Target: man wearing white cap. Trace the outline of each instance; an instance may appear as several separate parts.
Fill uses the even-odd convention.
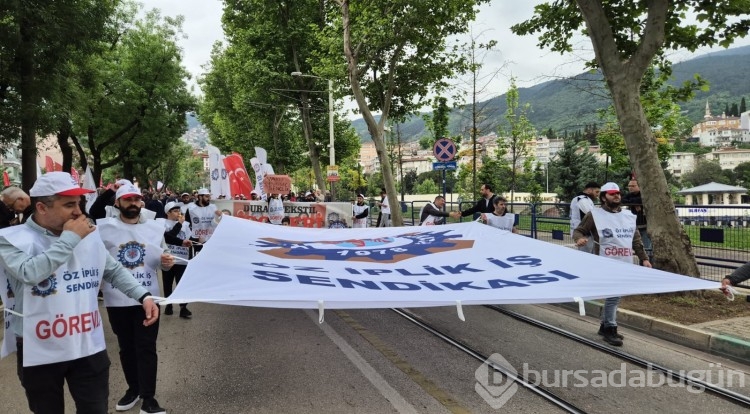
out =
[[[593,254],[632,264],[634,250],[644,267],[651,267],[636,225],[636,217],[628,211],[621,210],[621,188],[615,183],[609,182],[601,186],[599,197],[601,204],[601,208],[595,208],[585,215],[579,225],[574,231],[573,237],[577,246],[585,246],[591,237],[594,241]],[[600,328],[598,334],[603,336],[605,342],[615,346],[622,346],[624,337],[617,332],[616,313],[621,297],[605,298]]]
[[[207,188],[202,188],[198,190],[197,201],[189,208],[186,214],[186,219],[190,224],[193,235],[200,243],[204,243],[209,240],[213,232],[222,216],[222,212],[218,210],[216,206],[210,203],[211,195]]]
[[[107,253],[96,229],[80,211],[80,196],[93,191],[81,188],[67,172],[51,172],[40,176],[29,192],[34,212],[24,225],[14,226],[0,231],[0,283],[3,287],[0,291],[6,310],[13,310],[16,314],[6,313],[6,331],[3,339],[2,356],[17,348],[18,376],[26,392],[30,410],[36,413],[64,413],[64,380],[79,412],[108,413],[109,362],[98,308],[97,293],[102,282],[113,286],[133,300],[142,309],[139,324],[150,326],[158,321],[158,307],[150,297],[150,293],[125,269]]]
[[[129,183],[120,186],[116,193],[115,205],[120,213],[118,217],[110,217],[98,220],[97,224],[104,244],[111,255],[116,259],[154,296],[161,296],[157,269],[168,270],[174,265],[174,258],[165,251],[164,231],[165,225],[164,219],[150,220],[142,214],[142,192],[135,186]],[[120,350],[120,360],[128,388],[123,397],[119,399],[115,408],[119,411],[129,410],[142,398],[141,413],[165,413],[155,398],[158,359],[156,345],[159,328],[158,322],[148,326],[135,323],[144,312],[134,301],[113,288],[110,284],[103,284],[102,289],[104,300],[112,330],[116,334]]]
[[[369,211],[369,207],[364,201],[364,194],[357,194],[356,202],[353,206],[353,221],[352,228],[366,228],[367,226]]]

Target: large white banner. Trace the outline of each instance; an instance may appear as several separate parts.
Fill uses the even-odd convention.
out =
[[[570,302],[575,298],[590,299],[639,294],[718,288],[720,284],[620,262],[522,236],[474,222],[425,227],[349,229],[313,229],[279,226],[225,216],[210,240],[190,263],[181,281],[166,303],[205,302],[251,306],[289,308],[373,308],[437,306],[461,304],[512,304]]]

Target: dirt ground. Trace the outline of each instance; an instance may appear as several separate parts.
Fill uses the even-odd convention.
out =
[[[621,308],[686,325],[733,318],[750,316],[750,305],[744,296],[739,296],[733,301],[728,301],[720,292],[704,291],[702,299],[691,292],[685,292],[678,294],[644,295],[624,297],[620,305]]]

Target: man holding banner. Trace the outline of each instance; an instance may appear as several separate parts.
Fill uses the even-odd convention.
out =
[[[195,204],[190,206],[185,215],[187,220],[191,227],[193,238],[197,238],[198,242],[203,243],[209,240],[221,218],[222,214],[215,205],[210,204],[211,195],[207,188],[200,188],[198,192]]]
[[[358,194],[356,199],[356,203],[354,204],[352,209],[353,221],[352,228],[365,228],[367,227],[369,212],[369,207],[364,201],[364,194]]]
[[[180,205],[176,202],[168,202],[164,209],[167,215],[164,237],[169,251],[171,255],[185,263],[190,259],[192,242],[190,239],[191,235],[190,227],[184,223],[185,219],[181,212]],[[186,268],[186,264],[180,263],[176,263],[171,269],[162,271],[162,275],[164,291],[164,296],[167,297],[172,294],[174,284],[179,284],[182,276]],[[187,304],[179,304],[180,308],[179,318],[190,319],[193,314],[187,308]],[[171,304],[167,304],[165,308],[164,315],[173,315],[173,308]]]
[[[0,292],[6,311],[12,310],[18,314],[5,313],[6,328],[3,340],[2,357],[17,349],[17,374],[26,392],[30,411],[38,413],[59,413],[64,411],[64,381],[67,385],[79,412],[108,412],[110,361],[106,351],[103,328],[98,309],[97,293],[102,282],[113,286],[141,307],[141,318],[134,322],[148,327],[158,320],[158,308],[147,290],[125,269],[107,253],[96,229],[81,212],[79,205],[80,196],[92,191],[80,187],[67,172],[50,172],[39,177],[30,190],[34,212],[25,224],[4,229],[0,235],[0,283],[3,287]]]
[[[574,231],[574,239],[577,246],[584,246],[589,242],[589,238],[593,238],[594,246],[593,254],[632,264],[633,249],[644,267],[651,267],[636,225],[636,217],[628,211],[621,210],[621,194],[618,184],[611,182],[602,185],[600,194],[601,208],[595,208],[585,215],[579,226]],[[616,313],[621,297],[612,297],[605,299],[600,328],[598,333],[603,336],[604,341],[614,346],[622,346],[624,338],[617,332]]]
[[[142,194],[140,190],[132,184],[127,183],[119,187],[116,193],[115,205],[120,212],[119,216],[100,219],[97,223],[103,241],[110,254],[116,259],[154,296],[161,296],[158,280],[158,268],[168,270],[174,265],[174,257],[164,251],[164,219],[151,220],[141,213]],[[146,326],[138,322],[143,319],[143,311],[135,301],[114,288],[111,284],[106,283],[101,286],[112,330],[116,334],[120,351],[120,359],[128,389],[122,398],[116,403],[116,411],[130,410],[142,397],[141,413],[167,413],[159,404],[155,398],[158,360],[156,345],[159,328],[159,322]]]

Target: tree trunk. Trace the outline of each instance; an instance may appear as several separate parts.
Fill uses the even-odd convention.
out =
[[[367,125],[377,152],[380,163],[389,206],[391,207],[391,217],[392,225],[398,227],[403,225],[403,218],[398,199],[383,132],[383,128],[388,118],[390,105],[389,101],[392,95],[393,86],[391,82],[389,91],[385,94],[386,98],[379,122],[375,120],[367,103],[359,81],[360,75],[358,65],[357,55],[352,46],[350,26],[349,5],[349,0],[338,1],[341,7],[344,32],[343,36],[344,44],[344,51],[347,61],[347,69],[354,98]]]
[[[678,220],[667,182],[658,158],[656,143],[641,104],[639,90],[640,82],[627,81],[613,77],[613,82],[608,81],[624,139],[637,176],[648,221],[648,231],[653,243],[654,267],[675,273],[699,277],[699,271],[692,249],[691,242]]]
[[[36,159],[37,155],[36,132],[38,121],[38,110],[40,102],[36,84],[34,66],[34,50],[33,42],[29,40],[31,36],[28,32],[33,29],[23,18],[20,23],[19,34],[19,43],[17,60],[20,68],[19,92],[21,97],[20,102],[21,145],[22,153],[21,157],[22,175],[22,189],[28,193],[36,180],[37,163]]]
[[[62,171],[68,172],[72,170],[73,164],[72,165],[73,157],[73,149],[69,141],[71,130],[69,122],[67,120],[63,120],[60,125],[59,130],[57,134],[57,142],[60,148],[63,158],[62,167]]]
[[[326,182],[322,174],[318,150],[314,140],[309,108],[309,100],[306,92],[300,92],[301,104],[301,112],[305,139],[307,143],[312,167],[316,182],[321,191],[325,191],[326,187]]]

